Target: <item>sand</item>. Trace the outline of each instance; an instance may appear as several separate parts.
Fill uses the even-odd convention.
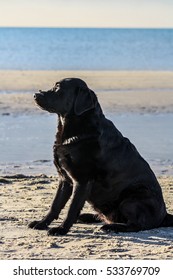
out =
[[[128,71],[119,72],[113,71],[97,71],[93,72],[89,71],[20,71],[0,71],[0,92],[4,93],[8,92],[14,94],[0,94],[0,114],[11,114],[44,113],[35,106],[33,99],[33,93],[37,92],[39,89],[46,90],[51,88],[55,82],[65,77],[77,77],[85,80],[90,88],[95,91],[104,110],[116,112],[122,112],[157,113],[161,112],[166,113],[173,112],[173,72],[156,72],[140,71],[136,72]]]
[[[135,233],[121,233],[117,234],[113,233],[107,234],[101,231],[98,224],[89,225],[78,223],[74,224],[70,231],[66,236],[48,237],[46,231],[38,231],[27,228],[27,224],[31,221],[43,217],[47,212],[56,191],[58,177],[54,174],[49,176],[41,173],[38,167],[38,175],[32,174],[32,169],[30,175],[25,175],[25,168],[23,168],[21,174],[4,175],[0,174],[0,220],[1,224],[0,241],[0,259],[173,259],[173,228],[161,228]],[[155,114],[160,113],[173,113],[173,72],[98,72],[42,71],[0,71],[0,117],[3,122],[3,115],[13,115],[11,116],[30,114],[31,116],[35,114],[45,114],[34,105],[32,94],[39,89],[49,89],[55,82],[64,77],[79,77],[85,80],[88,84],[97,94],[104,111],[122,113],[151,113]],[[158,178],[161,184],[168,211],[173,214],[173,177],[163,175]],[[61,214],[59,220],[54,222],[51,227],[61,223],[66,215],[68,208],[68,204]],[[86,202],[82,212],[92,211]]]
[[[47,231],[39,231],[26,228],[29,221],[40,219],[48,210],[52,199],[56,190],[57,184],[57,177],[44,175],[32,176],[17,175],[0,178],[0,186],[3,196],[0,197],[1,209],[1,238],[0,245],[1,243],[0,255],[1,259],[173,259],[173,228],[164,228],[156,229],[135,233],[121,233],[117,234],[113,233],[107,234],[100,230],[101,225],[96,224],[88,225],[80,223],[74,224],[69,233],[65,236],[59,236],[55,237],[47,236]],[[172,202],[173,196],[173,177],[162,177],[159,180],[163,187],[163,192],[169,211],[173,213],[173,206]],[[52,223],[51,227],[60,224],[67,214],[68,204],[60,216],[59,220]],[[92,211],[87,203],[83,208],[83,212]]]

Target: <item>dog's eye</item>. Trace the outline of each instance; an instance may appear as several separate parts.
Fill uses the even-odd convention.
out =
[[[60,91],[59,90],[59,87],[55,87],[54,90],[56,92]]]
[[[60,88],[60,84],[59,83],[55,83],[54,88],[53,88],[56,93]]]
[[[59,86],[54,85],[56,86],[53,88],[53,91],[57,93],[58,91],[58,94],[60,90]]]

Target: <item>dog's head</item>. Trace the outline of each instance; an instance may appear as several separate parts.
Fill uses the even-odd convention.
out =
[[[92,90],[90,90],[84,81],[80,79],[76,78],[66,78],[56,83],[54,87],[47,91],[40,91],[34,94],[34,98],[36,102],[42,109],[52,113],[56,113],[65,116],[70,114],[74,114],[79,116],[90,110],[94,109],[96,105],[97,100],[96,96]]]

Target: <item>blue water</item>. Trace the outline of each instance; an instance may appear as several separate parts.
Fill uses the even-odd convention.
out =
[[[42,166],[41,172],[55,171],[53,164],[53,146],[57,124],[57,119],[55,115],[47,114],[42,115],[37,115],[33,116],[29,115],[17,116],[18,117],[8,116],[0,116],[0,174],[5,174],[11,170],[12,170],[12,166],[17,165],[25,164],[25,173],[27,166],[31,168],[30,173],[33,173],[33,167],[38,174],[38,165]],[[107,117],[112,120],[116,127],[121,131],[124,136],[129,138],[132,143],[134,143],[140,153],[152,166],[157,173],[173,174],[173,132],[172,128],[173,118],[173,114],[157,114],[159,115],[147,114],[143,115],[137,114],[125,114],[119,115],[111,113],[106,114]],[[47,163],[42,161],[44,160],[48,161]],[[19,172],[18,168],[15,172]]]
[[[0,69],[29,70],[173,70],[173,29],[118,29],[74,28],[0,28]]]

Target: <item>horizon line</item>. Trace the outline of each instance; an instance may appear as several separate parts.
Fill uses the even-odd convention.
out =
[[[124,27],[117,27],[109,26],[105,27],[99,26],[81,26],[17,26],[19,25],[13,26],[1,26],[0,24],[0,28],[44,28],[42,29],[47,28],[47,29],[51,28],[68,29],[173,29],[173,26],[169,26],[167,27],[163,26],[157,27],[153,26],[149,27],[140,27],[134,26],[128,27],[130,26]]]

